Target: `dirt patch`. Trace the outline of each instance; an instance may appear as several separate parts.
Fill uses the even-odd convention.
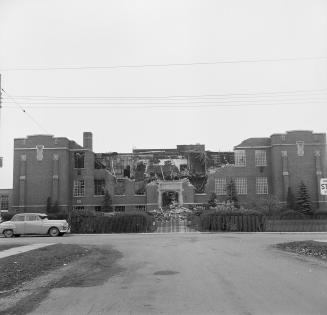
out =
[[[51,289],[63,287],[95,286],[100,285],[106,281],[112,276],[123,270],[115,262],[123,256],[117,251],[107,247],[93,247],[87,246],[65,245],[59,244],[63,252],[71,250],[73,255],[69,257],[61,257],[61,263],[59,264],[60,257],[57,250],[56,257],[57,263],[42,273],[38,269],[38,276],[32,280],[20,284],[10,291],[0,295],[0,315],[21,314],[26,314],[33,311],[49,293]]]
[[[275,246],[279,249],[295,253],[301,255],[313,257],[318,258],[322,260],[327,261],[327,243],[318,242],[314,241],[300,241],[296,242],[291,242],[278,244]]]

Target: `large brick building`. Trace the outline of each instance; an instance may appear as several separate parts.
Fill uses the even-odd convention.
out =
[[[85,131],[82,146],[66,138],[58,138],[48,135],[37,135],[14,140],[14,173],[12,207],[13,211],[45,211],[47,202],[55,203],[63,210],[77,209],[102,210],[105,191],[108,191],[112,198],[112,205],[115,211],[150,210],[163,206],[172,200],[184,206],[206,203],[214,191],[220,199],[225,199],[226,185],[230,179],[234,179],[240,200],[256,199],[274,195],[283,203],[289,186],[294,192],[301,179],[307,186],[312,200],[317,208],[325,205],[325,201],[319,193],[318,184],[320,178],[326,176],[326,135],[314,133],[310,131],[292,131],[285,134],[275,134],[268,138],[255,138],[247,139],[234,148],[234,152],[217,152],[205,151],[204,145],[181,145],[174,149],[136,149],[131,153],[94,153],[92,145],[92,133]]]
[[[323,210],[326,206],[326,200],[320,193],[320,179],[327,176],[326,161],[326,134],[322,133],[314,133],[311,131],[290,131],[284,134],[274,134],[267,138],[251,138],[246,140],[234,147],[235,159],[235,164],[228,167],[222,167],[209,177],[207,188],[207,192],[214,191],[218,196],[222,200],[226,194],[226,185],[232,178],[235,183],[240,201],[257,200],[261,198],[265,198],[270,195],[274,195],[279,201],[286,202],[289,188],[295,196],[301,181],[307,186],[311,200],[315,209],[319,208]]]
[[[7,212],[9,211],[11,207],[12,197],[12,189],[0,189],[0,213],[3,212]]]

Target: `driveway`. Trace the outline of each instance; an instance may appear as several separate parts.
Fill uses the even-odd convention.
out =
[[[103,245],[109,245],[123,254],[118,264],[123,268],[120,272],[101,285],[92,287],[73,287],[53,289],[32,314],[206,314],[327,314],[327,264],[311,258],[304,258],[274,249],[271,245],[281,242],[297,240],[327,239],[327,234],[306,233],[302,234],[290,234],[258,233],[248,234],[228,233],[212,234],[190,233],[172,233],[168,234],[144,234],[69,236],[61,238],[51,238],[51,242]],[[48,237],[23,237],[18,239],[0,239],[0,245],[11,241],[23,244],[49,242]]]

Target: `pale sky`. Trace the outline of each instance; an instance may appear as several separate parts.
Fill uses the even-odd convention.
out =
[[[0,72],[2,76],[2,87],[8,94],[3,93],[2,119],[0,129],[0,156],[4,156],[4,166],[0,171],[0,188],[12,188],[13,139],[33,134],[47,133],[68,138],[82,144],[82,131],[93,131],[95,152],[131,152],[133,148],[175,148],[177,144],[204,143],[209,150],[232,150],[234,146],[249,137],[267,137],[272,134],[298,129],[326,132],[327,70],[327,1],[323,0],[211,0],[128,0],[124,1],[98,0],[93,1],[77,0],[0,0]],[[22,112],[23,107],[28,114]]]

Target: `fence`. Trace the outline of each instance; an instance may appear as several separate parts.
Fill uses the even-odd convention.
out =
[[[162,233],[181,232],[195,232],[196,230],[189,226],[187,220],[177,219],[172,219],[168,221],[156,221],[155,227],[156,227],[155,233]]]
[[[326,232],[327,230],[327,220],[321,220],[323,219],[317,220],[318,219],[304,220],[268,220],[270,219],[266,220],[266,231],[269,232]]]

